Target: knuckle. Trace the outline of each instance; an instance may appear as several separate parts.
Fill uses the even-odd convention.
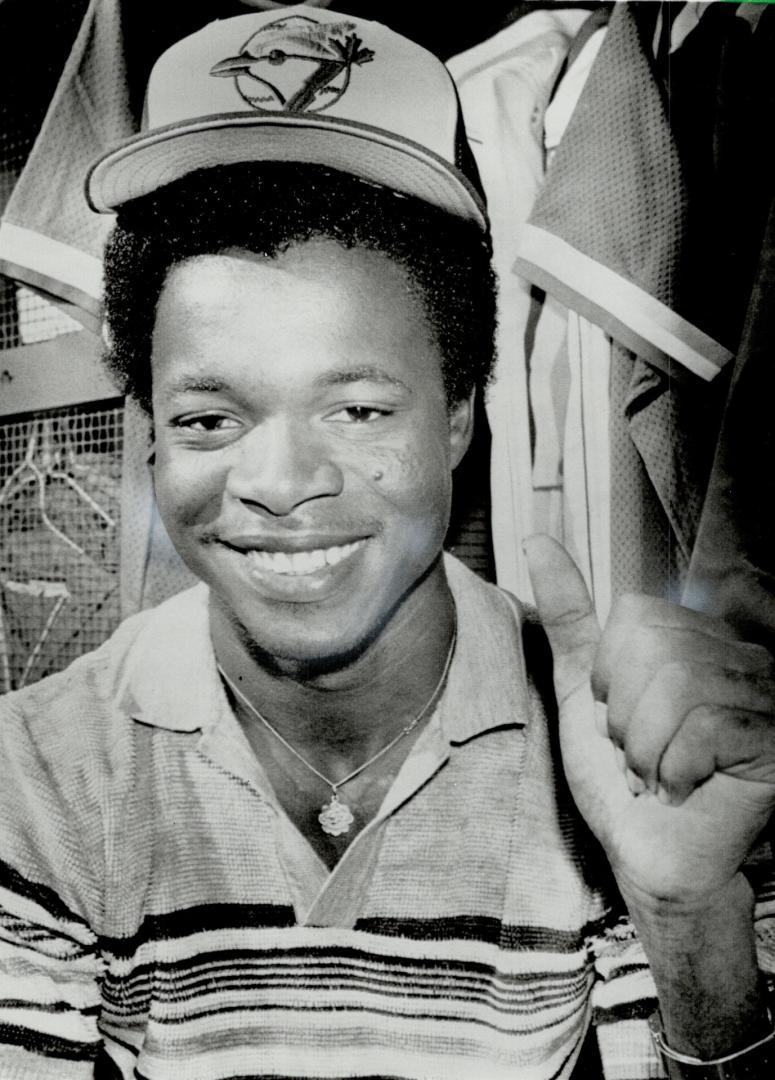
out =
[[[679,748],[672,747],[665,753],[659,767],[659,782],[670,791],[684,790],[692,787],[707,775],[707,771],[696,755],[692,753],[688,747],[683,746]]]
[[[657,675],[661,683],[672,689],[684,688],[697,677],[696,667],[687,659],[671,658],[661,665]]]
[[[719,717],[716,709],[700,703],[689,710],[685,721],[666,749],[659,764],[659,775],[660,783],[672,790],[694,788],[712,775],[715,769],[717,746],[712,731]]]
[[[719,722],[729,715],[728,710],[707,702],[702,702],[692,706],[687,710],[684,721],[687,729],[684,737],[688,741],[701,742],[707,739]]]

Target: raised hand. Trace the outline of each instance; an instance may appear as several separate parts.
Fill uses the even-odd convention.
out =
[[[601,635],[584,581],[562,546],[547,537],[532,537],[526,545],[537,605],[553,651],[564,768],[577,806],[604,847],[626,900],[646,911],[668,903],[676,913],[712,904],[727,889],[775,807],[775,664],[764,648],[736,640],[727,624],[647,596],[620,600]]]

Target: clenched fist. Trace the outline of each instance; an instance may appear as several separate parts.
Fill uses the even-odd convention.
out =
[[[775,807],[775,663],[765,648],[737,640],[726,623],[651,597],[627,597],[618,602],[601,634],[584,581],[562,546],[547,537],[533,537],[526,544],[537,605],[553,651],[555,685],[560,708],[560,732],[564,767],[576,804],[605,849],[625,898],[639,905],[673,903],[676,912],[709,904],[730,884]]]

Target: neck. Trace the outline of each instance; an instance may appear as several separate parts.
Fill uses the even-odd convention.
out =
[[[305,663],[279,662],[270,657],[263,663],[233,626],[211,609],[211,629],[216,655],[228,677],[286,739],[316,762],[341,767],[361,761],[378,750],[421,711],[430,698],[442,674],[453,634],[455,621],[454,605],[440,559],[436,567],[401,603],[379,635],[362,652],[319,670]]]

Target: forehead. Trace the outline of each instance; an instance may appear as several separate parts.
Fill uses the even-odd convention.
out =
[[[174,267],[168,276],[157,309],[153,351],[154,383],[172,367],[193,366],[203,373],[211,369],[248,369],[255,378],[290,379],[308,372],[315,376],[327,365],[381,363],[406,375],[439,377],[441,359],[420,298],[405,268],[387,255],[364,248],[344,248],[332,240],[316,239],[292,246],[272,259],[237,249],[192,258]]]
[[[191,316],[207,308],[209,299],[215,298],[234,307],[291,295],[299,306],[300,316],[310,313],[320,304],[335,302],[342,315],[349,299],[367,296],[388,319],[399,321],[410,307],[424,317],[424,306],[420,291],[414,284],[407,269],[388,254],[363,247],[345,247],[328,238],[315,238],[302,242],[296,242],[271,257],[235,247],[217,253],[191,257],[171,268],[161,294],[174,290],[176,305],[188,307]]]

